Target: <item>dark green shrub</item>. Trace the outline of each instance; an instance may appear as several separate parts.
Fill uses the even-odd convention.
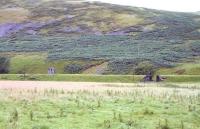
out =
[[[14,109],[14,110],[15,111],[11,112],[10,116],[11,114],[10,119],[11,124],[12,123],[16,123],[17,122],[19,118],[19,114],[17,110],[18,109]]]
[[[146,108],[143,114],[146,115],[153,115],[154,113],[155,112],[151,111],[147,108]]]
[[[108,71],[107,69],[106,74],[112,74],[110,73],[115,74],[129,74],[132,70],[133,72],[133,68],[136,67],[136,63],[137,61],[125,59],[123,60],[113,60],[109,62],[108,67]]]
[[[9,71],[9,59],[5,57],[0,57],[0,74],[4,73],[8,73]]]
[[[81,72],[83,68],[81,65],[77,64],[71,64],[64,67],[64,73],[75,74],[77,74]]]

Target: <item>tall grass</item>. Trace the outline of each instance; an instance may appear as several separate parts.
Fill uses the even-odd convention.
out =
[[[108,128],[112,129],[121,128],[127,128],[132,129],[136,128],[161,129],[199,129],[200,127],[198,123],[200,114],[198,109],[200,108],[199,106],[200,94],[199,90],[191,89],[185,89],[184,94],[182,89],[177,88],[175,92],[171,92],[170,87],[163,90],[158,88],[153,90],[141,88],[133,90],[110,90],[96,91],[82,90],[70,91],[62,89],[46,89],[42,90],[36,89],[29,90],[21,89],[16,90],[10,89],[0,90],[0,100],[1,104],[0,111],[0,128],[5,129],[3,128],[21,129],[25,128],[29,129],[43,129],[62,128],[66,129],[70,128],[83,129],[103,129]],[[184,105],[189,105],[190,110]]]

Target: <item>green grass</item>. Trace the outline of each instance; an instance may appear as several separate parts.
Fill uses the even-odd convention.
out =
[[[130,83],[139,81],[142,77],[142,76],[123,75],[92,75],[74,74],[58,74],[54,75],[40,74],[31,74],[33,75],[28,74],[25,80],[30,80],[47,81],[66,81],[83,82],[113,82],[115,83],[119,82],[124,83]],[[0,79],[3,80],[24,80],[23,75],[21,74],[3,74],[5,75],[0,75]]]
[[[167,77],[166,82],[176,82],[180,83],[180,82],[184,83],[195,82],[200,82],[200,76],[198,75],[170,75],[166,76],[168,75],[164,76]]]
[[[10,60],[9,73],[12,74],[19,74],[24,72],[22,71],[26,71],[26,73],[33,74],[46,74],[49,67],[55,67],[57,73],[62,74],[64,73],[64,67],[70,64],[78,64],[84,67],[91,65],[91,66],[97,64],[101,63],[103,61],[93,60],[56,60],[48,60],[47,58],[47,54],[43,53],[19,53],[16,55],[11,55]]]
[[[37,74],[46,74],[47,72],[48,67],[54,66],[56,69],[57,73],[62,74],[64,73],[64,67],[69,64],[79,64],[84,66],[85,65],[89,65],[101,63],[97,61],[71,60],[60,60],[48,61],[47,59],[47,55],[44,53],[38,54],[40,53],[27,54],[29,53],[23,54],[25,53],[21,54],[20,53],[17,55],[13,55],[10,60],[10,74],[22,73],[23,70],[26,69],[26,73]],[[188,63],[182,63],[172,68],[162,68],[157,71],[157,74],[168,75],[176,75],[180,74],[187,75],[199,75],[200,73],[200,62],[198,61],[194,61],[196,62]]]
[[[48,66],[49,67],[50,67],[54,66],[59,74],[64,72],[64,66],[68,64],[70,62],[61,60],[59,61],[49,61],[45,58],[47,58],[47,55],[45,54],[36,54],[32,55],[26,54],[20,54],[15,56],[14,55],[11,59],[10,64],[10,72],[11,74],[22,73],[22,72],[25,68],[26,72],[27,73],[31,73],[33,74],[38,73],[43,74],[47,73]]]
[[[186,75],[199,75],[200,73],[200,63],[198,59],[197,59],[192,62],[187,62],[178,64],[176,67],[170,68],[162,68],[157,71],[158,74],[163,74],[161,75],[167,74],[165,75],[169,74],[174,75],[172,74],[176,75],[180,74],[181,76],[181,74]]]
[[[46,65],[45,60],[45,55],[43,54],[39,55],[21,55],[13,56],[15,57],[11,58],[10,63],[10,73],[20,73],[21,71],[21,74],[23,70],[26,69],[26,72],[31,73],[29,72],[36,73],[41,73],[46,72],[46,70],[48,66],[44,66]]]
[[[199,123],[200,119],[200,96],[190,95],[190,97],[186,97],[185,95],[179,95],[176,92],[171,94],[167,92],[156,96],[156,91],[152,93],[151,91],[128,91],[130,92],[122,91],[108,91],[98,92],[80,91],[74,92],[54,89],[38,90],[39,89],[31,90],[16,90],[9,89],[5,90],[0,90],[0,128],[3,129],[71,129],[199,129],[200,127]]]
[[[0,74],[0,80],[25,80],[42,81],[65,81],[84,82],[102,82],[121,83],[131,83],[140,82],[144,76],[145,75],[94,75],[76,74],[58,74],[54,75],[40,74],[27,74],[25,78],[26,79],[24,79],[23,74]],[[166,76],[162,76],[167,78],[164,82],[168,83],[172,82],[173,83],[193,83],[200,82],[200,75],[164,75]]]

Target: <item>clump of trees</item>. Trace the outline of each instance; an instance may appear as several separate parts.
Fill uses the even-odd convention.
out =
[[[5,57],[0,57],[0,74],[8,73],[9,71],[9,58]]]

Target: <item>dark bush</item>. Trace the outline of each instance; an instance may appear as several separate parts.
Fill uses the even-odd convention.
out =
[[[5,57],[0,57],[0,74],[7,73],[9,72],[9,59]]]
[[[75,74],[77,74],[81,72],[83,68],[81,65],[77,64],[71,64],[64,67],[64,73]]]
[[[144,75],[148,73],[149,72],[154,73],[155,72],[155,68],[153,64],[150,63],[152,62],[146,61],[144,62],[139,63],[135,69],[134,68],[134,73],[138,75]]]
[[[114,60],[109,62],[108,67],[108,71],[107,69],[106,74],[130,74],[132,71],[134,66],[135,68],[136,64],[136,61],[132,60],[125,59],[123,60]]]

